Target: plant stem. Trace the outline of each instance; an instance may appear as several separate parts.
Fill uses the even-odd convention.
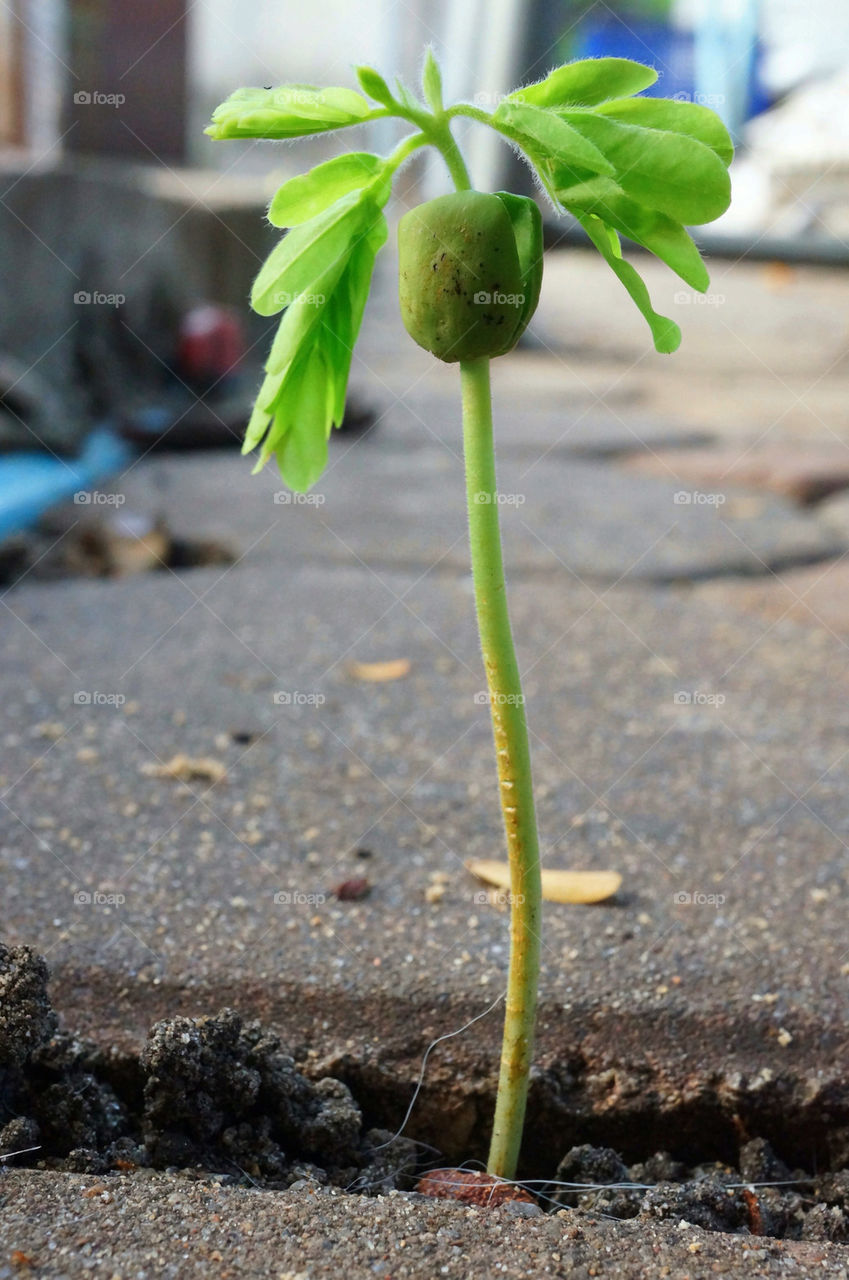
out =
[[[510,954],[502,1054],[488,1172],[511,1179],[515,1174],[523,1128],[533,1044],[539,970],[541,918],[541,892],[538,841],[524,700],[507,607],[500,536],[493,438],[489,362],[487,358],[461,362],[464,444],[471,555],[478,625],[488,685],[501,800],[511,874]]]
[[[441,152],[457,191],[468,190],[472,187],[469,172],[461,152],[451,131],[447,117],[443,116],[435,121],[432,135],[433,140]]]
[[[409,136],[401,141],[385,160],[386,171],[394,176],[397,171],[406,159],[417,149],[430,143],[430,137],[423,131]]]

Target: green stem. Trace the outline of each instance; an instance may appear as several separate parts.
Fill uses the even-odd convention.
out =
[[[510,956],[501,1064],[488,1170],[496,1176],[511,1178],[515,1175],[522,1135],[533,1046],[539,971],[541,919],[541,892],[538,841],[524,700],[508,615],[501,548],[493,439],[489,362],[488,358],[461,362],[464,444],[471,554],[478,624],[489,692],[502,810],[504,819],[511,877]]]
[[[469,173],[461,152],[453,136],[447,120],[444,116],[440,119],[435,119],[436,127],[433,132],[433,140],[442,153],[455,186],[458,191],[471,189],[471,181]]]
[[[448,109],[445,114],[448,119],[460,117],[466,117],[487,125],[492,125],[492,114],[481,109],[464,103],[460,103],[453,106]]]
[[[394,175],[407,158],[417,149],[430,143],[430,138],[426,133],[420,132],[409,136],[401,141],[385,160],[385,170],[387,174]]]

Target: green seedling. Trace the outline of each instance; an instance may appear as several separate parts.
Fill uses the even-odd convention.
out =
[[[511,876],[510,954],[502,1054],[488,1171],[497,1177],[514,1177],[522,1135],[536,1015],[541,925],[540,864],[524,701],[507,609],[498,514],[489,363],[514,348],[537,306],[542,274],[542,226],[537,202],[516,194],[475,192],[452,130],[452,121],[464,116],[495,130],[525,158],[555,210],[571,212],[617,276],[649,325],[656,351],[672,353],[682,340],[678,325],[655,311],[640,273],[622,256],[621,235],[657,256],[695,290],[705,291],[709,282],[705,265],[685,226],[710,222],[729,206],[732,143],[715,113],[695,103],[638,96],[658,78],[652,68],[618,57],[573,62],[504,97],[492,113],[466,103],[444,106],[439,65],[427,51],[420,99],[398,80],[393,88],[372,68],[357,69],[361,91],[293,84],[274,89],[241,88],[216,109],[207,133],[215,139],[296,138],[395,117],[413,128],[386,157],[363,151],[342,154],[283,184],[270,203],[268,220],[287,231],[255,278],[251,302],[258,314],[282,314],[244,441],[245,454],[259,448],[258,471],[274,454],[285,483],[297,492],[309,490],[325,469],[330,429],[342,423],[350,364],[370,286],[375,257],[387,238],[386,207],[395,174],[417,149],[432,145],[443,157],[456,191],[410,209],[401,219],[398,236],[401,314],[412,339],[441,360],[460,365],[469,527],[477,616],[492,718],[499,786]]]

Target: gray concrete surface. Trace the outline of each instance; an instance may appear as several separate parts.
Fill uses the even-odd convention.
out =
[[[303,1280],[344,1275],[356,1279],[444,1276],[461,1280],[547,1276],[586,1280],[590,1277],[648,1280],[664,1275],[697,1280],[718,1275],[770,1277],[848,1276],[846,1247],[820,1243],[735,1238],[683,1224],[594,1219],[564,1210],[551,1217],[517,1218],[507,1209],[479,1209],[397,1195],[368,1199],[303,1187],[286,1193],[244,1190],[165,1176],[100,1178],[16,1171],[0,1176],[0,1231],[3,1237],[0,1277],[83,1275],[110,1280],[119,1275],[141,1280],[218,1276]]]
[[[722,574],[750,575],[840,556],[847,540],[813,513],[797,510],[789,501],[771,494],[755,494],[734,486],[685,484],[676,477],[638,476],[606,462],[575,457],[543,417],[539,433],[530,431],[526,419],[504,421],[499,477],[505,555],[516,577],[531,572],[606,582],[695,580]],[[456,408],[442,438],[435,441],[421,425],[415,433],[393,409],[366,436],[335,440],[329,469],[307,502],[292,501],[271,463],[259,479],[231,455],[142,465],[119,486],[128,508],[164,513],[181,533],[209,532],[218,537],[238,534],[238,550],[246,550],[248,563],[274,559],[282,545],[294,561],[427,571],[435,565],[464,574],[468,569],[464,479]],[[445,400],[432,415],[425,405],[423,422],[446,421]],[[620,431],[606,436],[623,444]],[[634,436],[633,450],[647,448]]]

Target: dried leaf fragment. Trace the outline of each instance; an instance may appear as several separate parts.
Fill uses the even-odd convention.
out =
[[[544,868],[541,872],[542,895],[545,900],[564,903],[589,904],[602,901],[614,895],[621,886],[622,878],[617,871],[573,871],[561,869]],[[468,860],[465,865],[470,872],[478,878],[498,888],[510,890],[510,871],[508,863],[495,860]]]
[[[371,662],[352,662],[349,667],[349,672],[352,678],[366,682],[387,682],[403,678],[409,673],[411,664],[408,658]]]
[[[150,776],[173,779],[181,782],[200,781],[207,781],[214,784],[223,781],[226,777],[226,768],[223,763],[211,757],[190,757],[182,753],[177,753],[167,762],[160,764],[147,763],[142,766],[142,771]]]

